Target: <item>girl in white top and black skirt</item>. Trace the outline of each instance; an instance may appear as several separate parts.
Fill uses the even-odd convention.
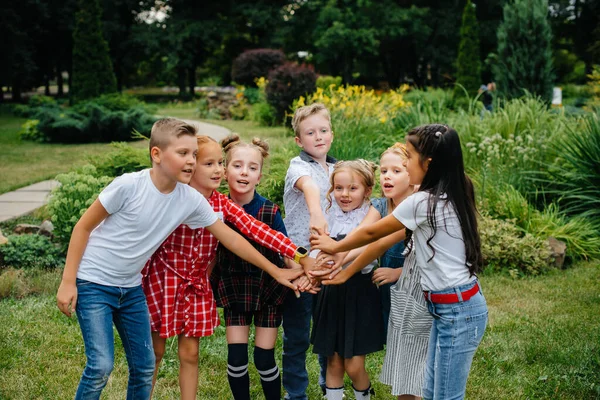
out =
[[[353,384],[356,399],[369,399],[372,392],[369,378],[365,368],[365,359],[366,355],[383,349],[384,337],[379,293],[372,281],[372,271],[375,264],[369,264],[350,278],[344,285],[325,287],[318,295],[314,311],[311,341],[315,353],[327,356],[326,394],[328,399],[342,399],[343,389],[344,373],[348,374]],[[331,177],[331,187],[327,196],[331,204],[331,193],[337,202],[327,210],[327,219],[331,237],[339,241],[357,227],[367,214],[370,206],[369,200],[375,181],[375,165],[364,160],[337,162]]]

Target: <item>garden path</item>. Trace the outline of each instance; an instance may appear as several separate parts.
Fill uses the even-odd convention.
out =
[[[0,195],[0,222],[16,218],[20,216],[28,214],[47,203],[48,196],[53,187],[57,186],[58,182],[54,180],[46,180],[6,193]],[[232,132],[226,128],[196,120],[185,120],[186,122],[195,125],[198,129],[198,133],[213,137],[215,140],[220,141]]]

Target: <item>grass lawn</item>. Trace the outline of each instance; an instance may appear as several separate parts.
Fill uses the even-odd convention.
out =
[[[490,322],[483,341],[476,355],[468,384],[467,399],[600,399],[600,261],[579,264],[568,270],[552,272],[544,276],[517,280],[499,275],[481,277],[490,310]],[[0,326],[4,326],[0,341],[3,355],[0,359],[0,399],[57,399],[72,398],[85,361],[83,344],[76,320],[63,317],[56,307],[53,293],[18,300],[8,299],[0,301]],[[230,395],[226,374],[226,344],[224,327],[219,327],[215,335],[201,340],[199,391],[198,399],[229,399]],[[178,397],[176,341],[170,339],[159,375],[155,399],[171,399]],[[105,391],[105,399],[123,399],[127,377],[126,362],[119,342],[117,346],[115,368]],[[387,387],[376,381],[384,357],[381,352],[368,357],[368,368],[379,399],[393,399]],[[308,365],[310,377],[309,398],[320,399],[317,382],[318,366],[315,355],[310,355]],[[252,398],[261,398],[260,384],[255,369],[251,367]],[[346,397],[352,399],[351,388],[347,381]],[[276,355],[280,361],[282,345],[279,341]],[[57,283],[56,274],[50,273],[50,279]]]
[[[48,144],[24,141],[20,140],[18,135],[21,125],[27,120],[7,113],[0,113],[0,144],[2,151],[0,158],[0,194],[40,181],[54,178],[57,174],[69,171],[74,167],[85,164],[89,157],[109,149],[109,144],[102,143],[86,144]],[[144,142],[133,142],[132,146],[147,146]]]

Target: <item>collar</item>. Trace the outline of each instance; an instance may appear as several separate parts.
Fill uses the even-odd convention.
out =
[[[318,163],[310,155],[303,150],[302,150],[299,155],[300,159],[306,162]],[[328,155],[327,157],[326,155],[326,163],[334,164],[338,161],[334,158]]]

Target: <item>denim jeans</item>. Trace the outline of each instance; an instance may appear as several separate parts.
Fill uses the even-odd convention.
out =
[[[282,358],[283,374],[283,385],[286,392],[285,399],[307,399],[307,390],[309,382],[306,367],[306,353],[309,347],[310,341],[310,332],[314,295],[307,293],[301,293],[301,298],[296,298],[293,292],[290,292],[284,303],[283,310],[283,354]],[[319,381],[321,388],[325,387],[326,364],[327,360],[326,357],[319,355],[320,372]]]
[[[434,319],[428,348],[423,395],[423,399],[447,400],[464,399],[467,381],[473,357],[479,344],[483,337],[488,317],[488,312],[485,299],[481,290],[468,300],[452,304],[435,304],[428,301],[428,308]],[[473,287],[476,281],[465,285],[440,291],[433,291],[430,293],[459,293]]]
[[[98,399],[107,382],[114,365],[114,346],[113,323],[116,327],[124,347],[129,369],[129,377],[127,395],[128,400],[146,400],[150,398],[155,361],[150,330],[149,312],[144,294],[141,286],[126,288],[101,285],[87,281],[77,279],[78,299],[76,306],[76,311],[83,337],[87,362],[74,399]]]

